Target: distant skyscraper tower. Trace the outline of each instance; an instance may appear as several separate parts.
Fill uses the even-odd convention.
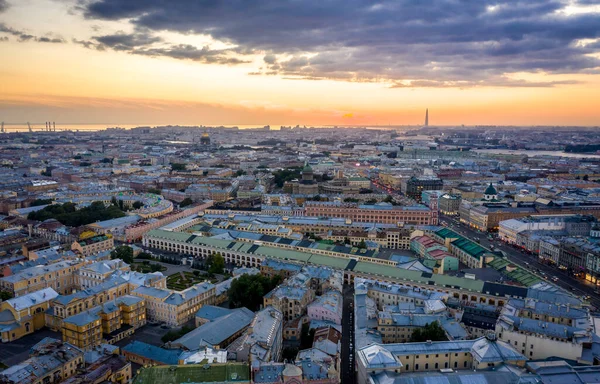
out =
[[[428,124],[428,109],[426,109],[425,122],[424,126],[426,126],[427,128]]]
[[[201,145],[208,146],[210,145],[210,138],[208,132],[205,131],[202,135],[200,141]]]

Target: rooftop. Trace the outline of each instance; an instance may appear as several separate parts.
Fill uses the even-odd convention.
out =
[[[170,366],[158,366],[146,368],[142,368],[140,372],[135,378],[133,384],[153,384],[158,383],[165,384],[204,383],[226,383],[249,382],[250,378],[250,368],[248,364],[244,363],[230,363],[223,364],[197,364]]]

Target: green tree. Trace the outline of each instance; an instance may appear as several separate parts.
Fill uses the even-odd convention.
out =
[[[225,261],[221,254],[217,253],[213,255],[210,266],[209,265],[208,272],[211,274],[222,274],[224,270],[225,266]]]
[[[39,211],[29,213],[28,218],[30,220],[44,221],[48,219],[55,219],[67,226],[76,227],[100,221],[122,217],[126,214],[116,206],[112,205],[106,207],[103,202],[95,201],[88,206],[77,210],[75,204],[71,203],[59,204],[52,204]]]
[[[30,206],[38,206],[51,204],[53,200],[51,199],[37,199],[33,201]]]
[[[109,158],[104,158],[99,162],[104,163],[112,163],[113,159]]]
[[[153,256],[149,253],[145,252],[140,252],[136,258],[139,259],[151,259],[152,257]]]
[[[310,323],[304,323],[302,326],[300,338],[300,350],[302,350],[307,349],[312,347],[315,331],[315,329],[310,329]]]
[[[183,326],[180,330],[173,330],[166,333],[161,339],[162,342],[165,343],[176,340],[193,330],[193,328],[187,326]]]
[[[182,163],[172,163],[171,166],[171,170],[174,171],[185,171],[186,169],[186,164]]]
[[[447,340],[445,332],[438,322],[434,320],[434,322],[426,324],[425,327],[415,329],[411,336],[410,342],[424,342],[429,340],[434,341],[443,341]]]
[[[0,291],[0,299],[1,301],[5,301],[11,299],[13,297],[11,293],[6,291]]]
[[[359,244],[356,246],[361,249],[365,249],[367,248],[366,244],[364,240],[361,240]]]
[[[274,182],[280,189],[283,185],[286,181],[290,181],[294,179],[297,179],[301,177],[301,172],[302,168],[298,167],[290,168],[279,170],[272,173],[274,177]]]
[[[285,361],[291,361],[295,360],[299,351],[299,347],[285,347],[282,352],[282,359]]]
[[[181,207],[189,206],[189,205],[193,204],[193,202],[191,198],[187,197],[178,205]]]
[[[589,180],[589,176],[587,174],[583,176],[582,180],[587,181]]]
[[[277,286],[281,281],[281,276],[278,275],[270,278],[260,275],[248,275],[246,274],[232,281],[228,294],[230,308],[234,308],[245,307],[253,311],[257,311],[263,303],[263,296]]]
[[[240,169],[235,172],[234,176],[237,177],[241,176],[246,175],[246,171]]]
[[[150,193],[154,194],[159,195],[161,194],[161,190],[156,188],[149,188],[148,187],[147,192]]]
[[[119,245],[116,249],[111,252],[111,259],[120,259],[129,264],[133,263],[133,250],[131,247],[124,245],[120,246]]]
[[[139,201],[135,201],[132,205],[132,206],[134,209],[138,209],[142,208],[144,204],[142,203],[144,202]]]

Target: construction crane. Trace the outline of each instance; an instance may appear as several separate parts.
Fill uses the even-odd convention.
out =
[[[4,133],[5,132],[4,127],[4,122],[1,122],[1,126],[0,133]]]
[[[27,122],[28,128],[30,133],[34,132],[33,131],[29,122]]]
[[[54,121],[53,123],[53,130],[55,133],[56,130],[56,126]]]

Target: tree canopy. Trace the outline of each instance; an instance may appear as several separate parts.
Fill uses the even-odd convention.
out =
[[[101,201],[95,201],[88,206],[77,210],[75,204],[69,202],[64,204],[56,204],[50,205],[39,211],[29,213],[28,219],[42,221],[49,219],[55,219],[67,226],[75,227],[100,221],[123,217],[125,213],[115,205],[111,205],[107,207]]]
[[[125,245],[121,245],[121,246],[116,247],[116,249],[111,252],[111,259],[120,259],[129,264],[133,263],[133,249],[130,247]]]
[[[171,169],[174,171],[185,171],[186,169],[186,164],[182,163],[172,163],[171,165]]]
[[[51,204],[53,200],[51,199],[36,199],[29,205],[32,206],[38,206]]]
[[[230,308],[234,308],[245,307],[253,311],[257,311],[263,303],[263,296],[276,287],[281,281],[281,276],[276,276],[270,278],[260,275],[248,275],[246,274],[232,281],[231,286],[228,292]]]
[[[179,205],[181,207],[189,206],[189,205],[193,204],[193,200],[192,202],[191,198],[188,197],[184,199]]]
[[[447,340],[445,332],[438,322],[434,320],[434,322],[426,324],[425,327],[415,329],[412,334],[410,341],[413,342],[424,342],[429,340],[434,341],[443,341]]]
[[[221,254],[220,253],[216,253],[208,258],[207,262],[208,268],[208,272],[212,274],[223,274],[225,266],[225,261]]]
[[[290,181],[294,179],[297,179],[301,177],[301,169],[303,168],[297,167],[289,168],[275,171],[272,173],[274,177],[274,182],[280,189],[286,181]]]

